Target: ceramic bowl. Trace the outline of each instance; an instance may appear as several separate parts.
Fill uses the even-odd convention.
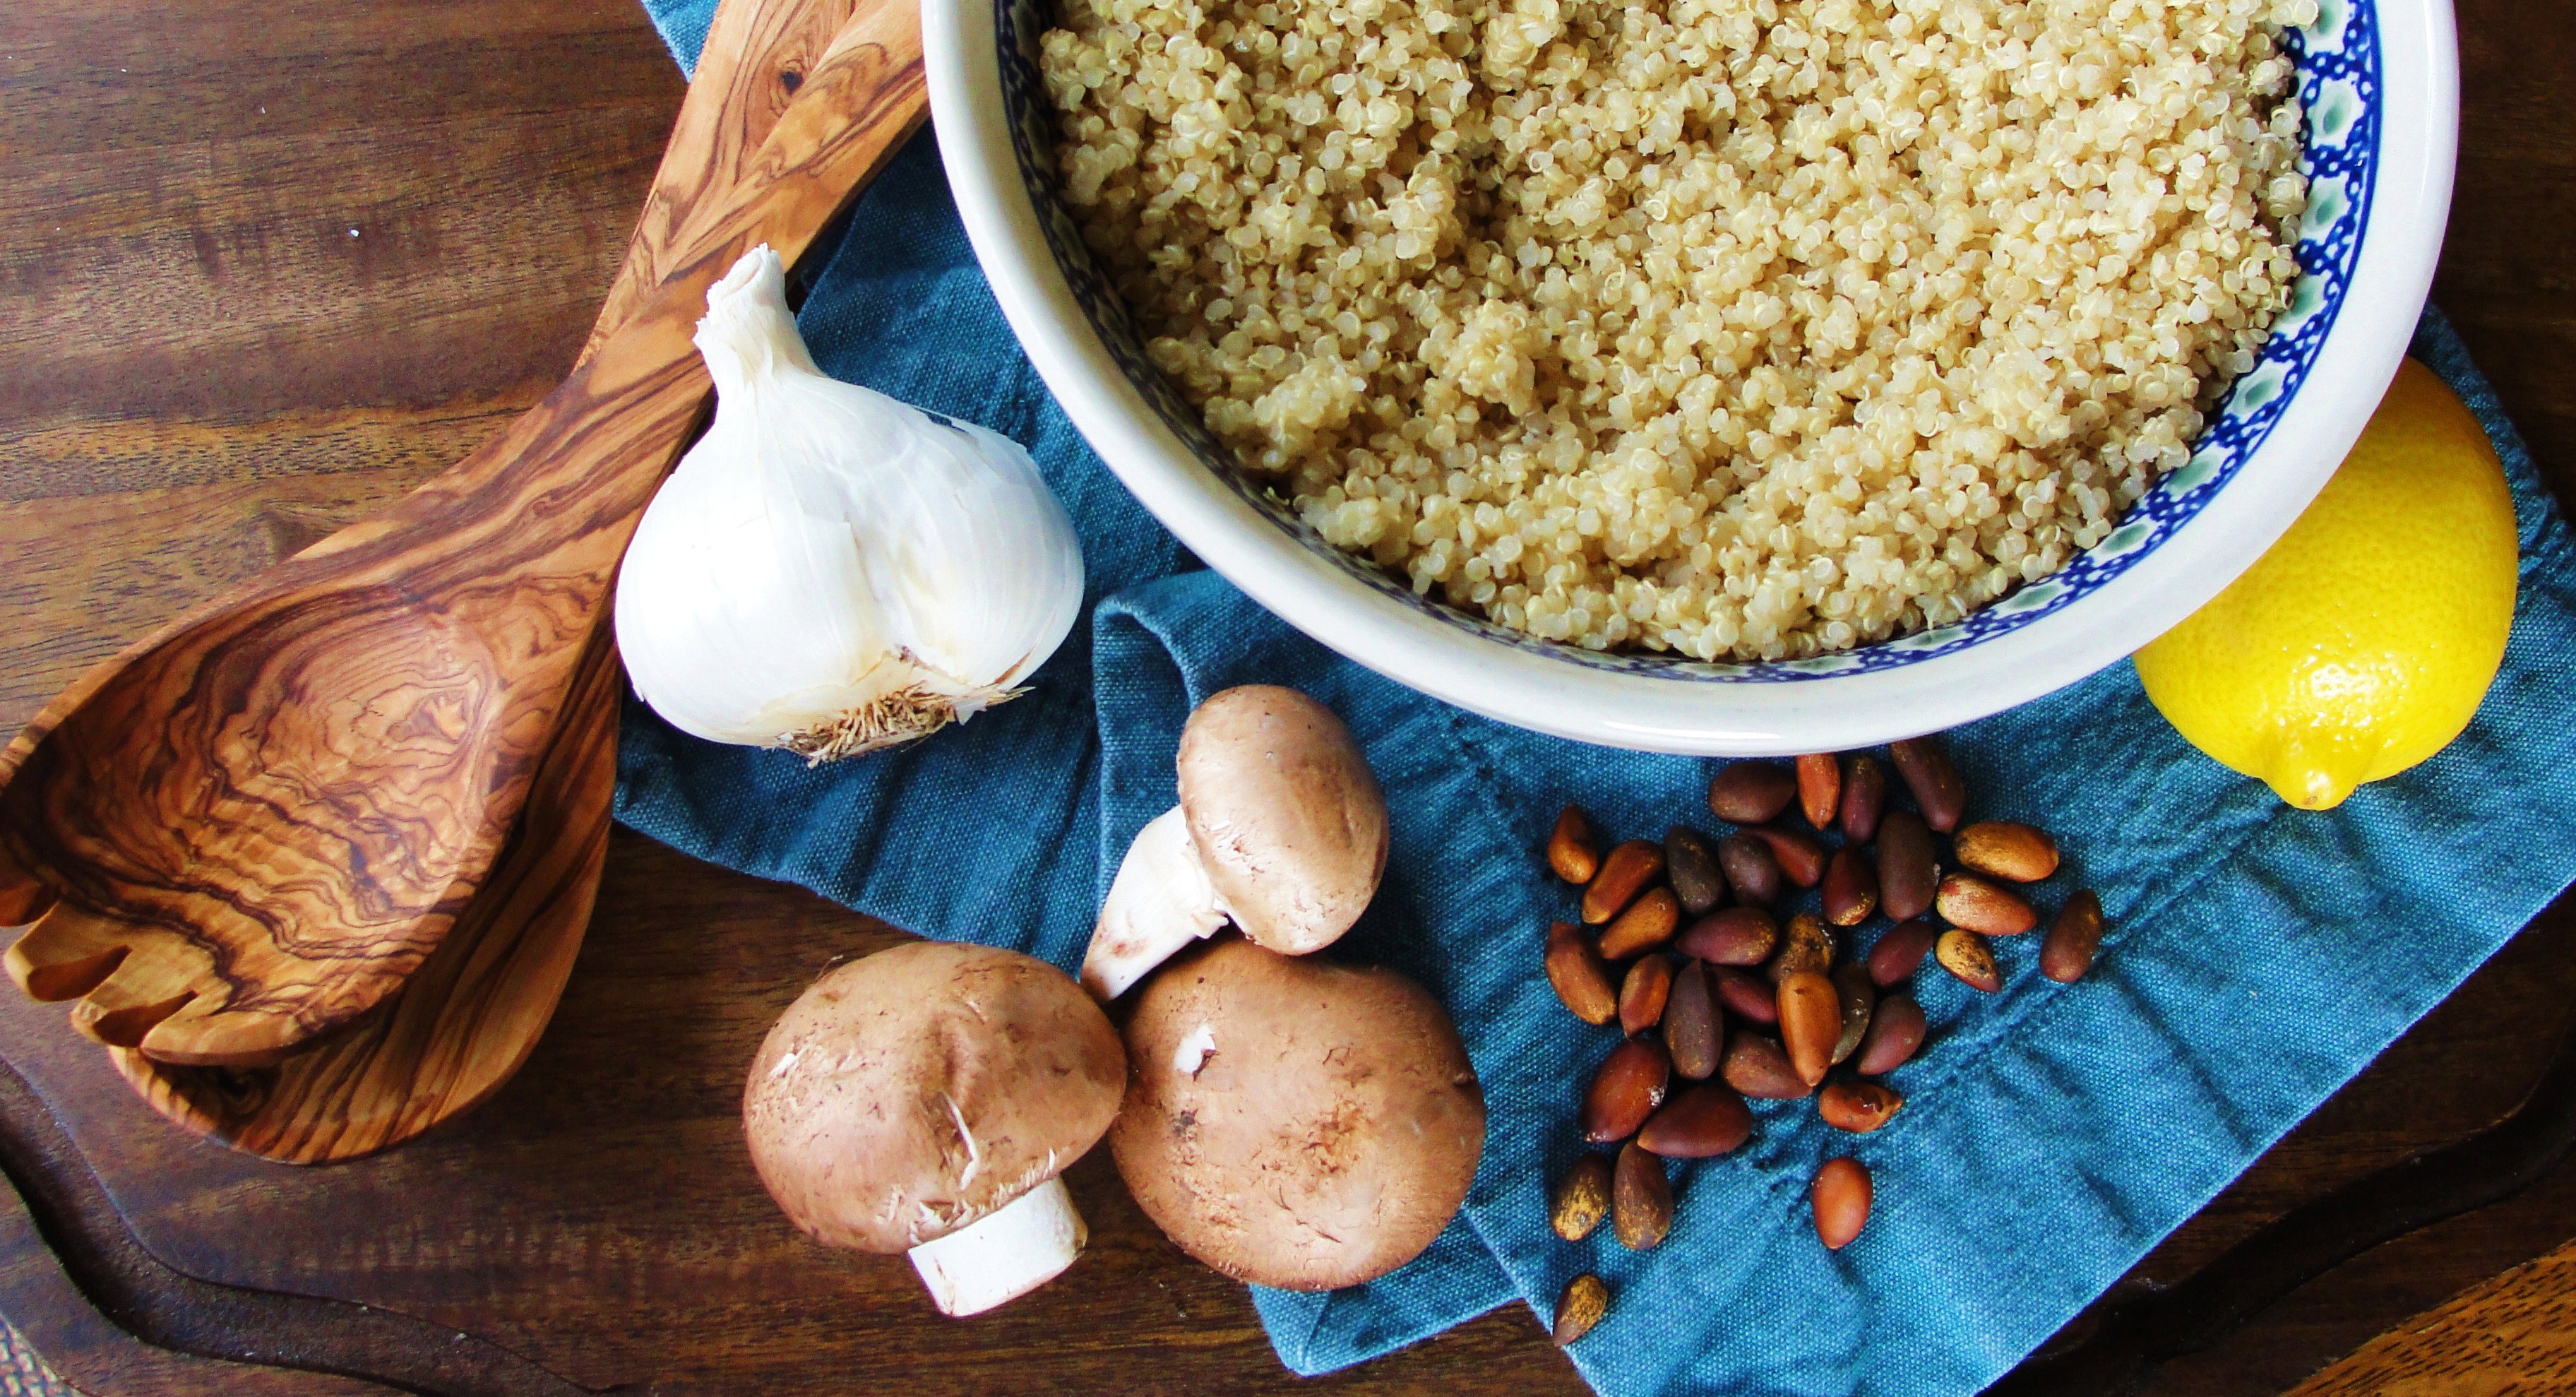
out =
[[[1035,59],[1053,0],[927,0],[924,39],[933,112],[950,183],[983,270],[1027,354],[1080,431],[1127,487],[1198,556],[1263,605],[1331,648],[1402,683],[1505,722],[1595,743],[1675,753],[1753,755],[1848,749],[1957,725],[2035,698],[2113,664],[2202,605],[2265,551],[2321,487],[2363,427],[2399,363],[2429,288],[2448,208],[2457,133],[2456,37],[2448,0],[2323,0],[2318,21],[2295,34],[2312,196],[2298,251],[2304,274],[2259,363],[2234,384],[2185,465],[2157,484],[2098,547],[1960,623],[1834,655],[1777,663],[1707,663],[1647,653],[1598,652],[1529,637],[1415,593],[1401,580],[1333,547],[1245,476],[1143,354],[1141,338],[1053,192],[1050,114]]]

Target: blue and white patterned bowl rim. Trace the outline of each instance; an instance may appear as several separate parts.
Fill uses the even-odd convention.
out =
[[[1038,39],[1052,20],[1048,0],[994,0],[1001,87],[1017,167],[1055,262],[1106,350],[1163,422],[1219,481],[1328,563],[1399,604],[1495,643],[1596,670],[1691,681],[1781,682],[1890,670],[1960,651],[2028,625],[2105,587],[2168,540],[2213,501],[2264,443],[2312,369],[2347,297],[2367,221],[2381,141],[2379,26],[2369,0],[2320,0],[2316,21],[2288,35],[2307,121],[2301,168],[2309,179],[2310,197],[2297,251],[2303,274],[2256,364],[2232,385],[2183,466],[2157,483],[2102,542],[2061,569],[1957,623],[1844,652],[1784,662],[1714,663],[1649,652],[1605,652],[1539,639],[1417,594],[1404,581],[1328,543],[1280,496],[1252,482],[1143,352],[1143,339],[1058,198],[1051,173],[1052,119],[1038,65]]]

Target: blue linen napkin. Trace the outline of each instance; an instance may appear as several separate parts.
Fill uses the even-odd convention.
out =
[[[1979,815],[2041,822],[2069,851],[2042,903],[2096,888],[2112,929],[2091,977],[2060,987],[2035,973],[2036,936],[1999,942],[2005,990],[1983,998],[1934,971],[1917,978],[1933,1030],[1922,1054],[1889,1079],[1909,1102],[1891,1126],[1863,1138],[1828,1131],[1807,1102],[1755,1103],[1756,1136],[1735,1155],[1676,1168],[1676,1225],[1659,1251],[1631,1255],[1604,1235],[1568,1246],[1546,1226],[1544,1188],[1582,1149],[1572,1125],[1583,1084],[1616,1035],[1572,1020],[1542,978],[1538,944],[1572,899],[1537,861],[1553,812],[1573,798],[1617,835],[1654,837],[1676,821],[1704,825],[1709,762],[1603,750],[1511,729],[1428,699],[1332,655],[1196,564],[1098,463],[1021,356],[973,261],[926,132],[862,200],[841,242],[808,255],[800,325],[831,373],[1002,431],[1028,446],[1074,517],[1086,553],[1089,617],[1022,698],[913,748],[817,769],[789,754],[697,743],[630,700],[620,743],[618,818],[700,858],[802,885],[923,935],[1008,945],[1073,968],[1127,840],[1175,800],[1172,759],[1187,710],[1212,691],[1244,681],[1294,685],[1342,714],[1383,781],[1393,815],[1393,850],[1378,901],[1333,954],[1397,967],[1432,988],[1459,1022],[1488,1095],[1487,1151],[1463,1214],[1423,1257],[1377,1282],[1324,1295],[1252,1292],[1281,1360],[1306,1375],[1375,1357],[1520,1297],[1546,1321],[1567,1278],[1594,1269],[1612,1288],[1610,1316],[1571,1352],[1584,1377],[1606,1394],[1707,1389],[1749,1394],[1972,1393],[2009,1369],[2430,1008],[2576,876],[2576,844],[2559,813],[2576,801],[2576,691],[2557,679],[2576,655],[2576,556],[2520,442],[2447,326],[2429,310],[2414,349],[2468,398],[2505,457],[2521,521],[2522,590],[2506,665],[2469,732],[2433,760],[2324,814],[2303,814],[2188,748],[2149,705],[2127,663],[1949,737]],[[1855,1155],[1876,1176],[1877,1208],[1856,1244],[1829,1254],[1814,1239],[1805,1190],[1819,1162]],[[646,0],[684,63],[702,39],[714,0]]]

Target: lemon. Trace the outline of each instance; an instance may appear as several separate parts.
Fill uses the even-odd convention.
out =
[[[2220,763],[2266,782],[2291,806],[2319,811],[2341,803],[2359,784],[2395,775],[2432,755],[2464,730],[2501,664],[2517,590],[2517,542],[2512,501],[2498,460],[2477,418],[2431,371],[2409,359],[2349,455],[2320,494],[2272,549],[2212,602],[2134,656],[2146,693],[2181,735]]]

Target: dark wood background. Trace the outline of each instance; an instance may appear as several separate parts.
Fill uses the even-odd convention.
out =
[[[539,398],[572,360],[612,274],[682,86],[632,0],[13,0],[0,9],[0,729],[14,728],[76,672],[177,610],[396,496]],[[902,1261],[828,1254],[797,1240],[751,1179],[734,1120],[740,1074],[769,1018],[824,965],[896,935],[800,892],[722,872],[620,833],[588,944],[554,1027],[520,1077],[482,1111],[386,1159],[326,1171],[283,1171],[191,1140],[153,1120],[52,1009],[0,995],[0,1255],[0,1310],[74,1382],[96,1393],[384,1391],[375,1384],[257,1364],[369,1374],[414,1391],[539,1391],[636,1383],[669,1392],[1179,1390],[1286,1389],[1242,1290],[1183,1259],[1141,1218],[1101,1159],[1070,1176],[1095,1236],[1079,1278],[971,1325],[937,1320]],[[2559,0],[2461,0],[2466,106],[2459,197],[2437,294],[2501,389],[2563,500],[2576,490],[2576,93],[2576,14]],[[2576,1004],[2576,906],[2564,901],[2139,1268],[2171,1282],[2303,1199],[2497,1119],[2536,1077]],[[2217,1348],[2165,1365],[2150,1392],[2274,1394],[2407,1318],[2576,1235],[2576,1166],[2508,1200],[2379,1248],[2297,1291]],[[1315,1388],[1361,1391],[1545,1392],[1581,1385],[1517,1306]]]

